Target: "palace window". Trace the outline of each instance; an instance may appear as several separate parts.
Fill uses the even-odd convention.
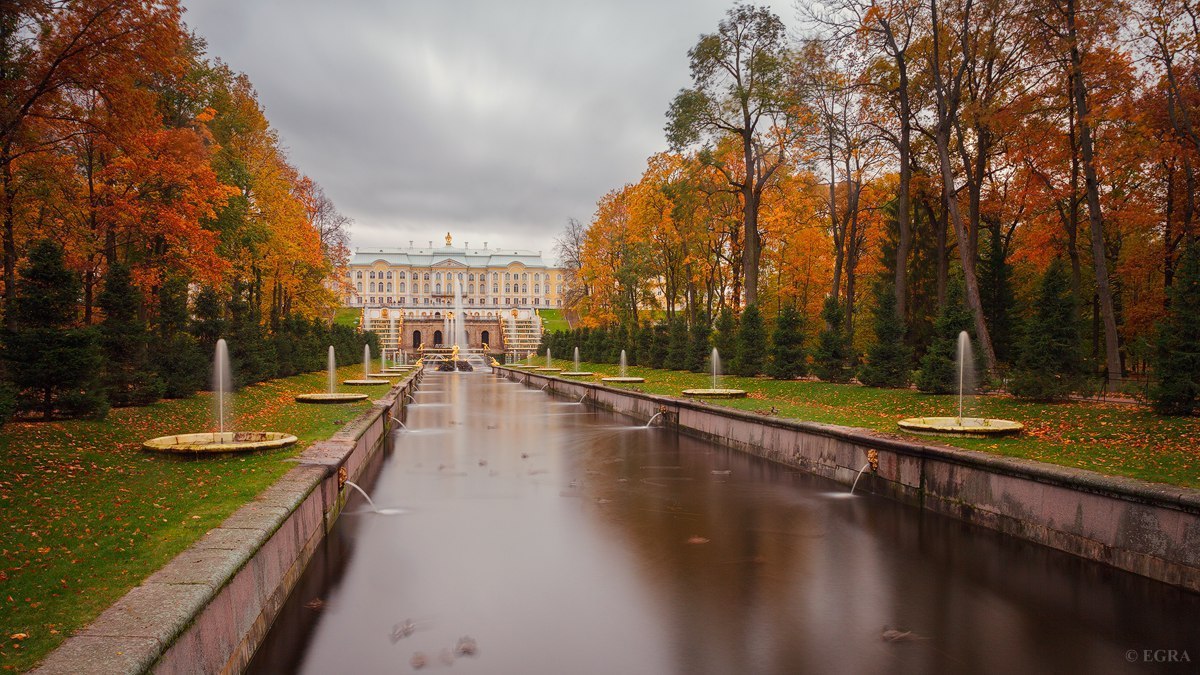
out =
[[[369,287],[369,291],[373,293],[375,290],[375,284],[374,282],[370,282]]]
[[[440,294],[441,294],[442,290],[442,286],[440,283],[436,283],[438,284],[435,284],[435,293]]]
[[[521,288],[521,292],[524,293],[528,293],[528,288],[527,284],[522,284]]]
[[[357,286],[357,292],[361,294],[363,291],[363,283],[358,281]]]
[[[425,281],[429,281],[430,279],[430,275],[427,271],[425,274],[424,272],[424,279]]]
[[[357,276],[356,279],[361,279],[363,278],[363,274],[361,270],[360,270],[356,272]]]
[[[535,296],[536,294],[540,293],[540,289],[539,285],[535,284],[534,287],[534,292]]]
[[[406,278],[406,274],[403,270],[398,273],[398,279],[402,280]]]
[[[424,293],[428,294],[429,292],[430,294],[430,284],[425,282],[424,287]]]
[[[505,275],[505,280],[508,281],[510,280],[510,273],[506,272]]]
[[[494,273],[496,272],[492,273],[492,278],[493,282],[497,281],[499,276],[498,273]]]
[[[374,279],[375,277],[375,273],[373,270],[369,272],[369,277],[370,279]]]
[[[398,283],[398,292],[402,293],[406,292],[405,290],[406,284],[402,281]]]
[[[511,292],[511,286],[510,284],[506,284],[505,287],[505,292],[506,294]]]
[[[386,292],[387,292],[391,293],[393,290],[393,286],[392,282],[388,282],[386,285]]]
[[[468,294],[472,294],[472,296],[475,292],[474,284],[470,283],[468,286]]]
[[[540,275],[539,273],[535,273],[534,276],[534,281],[536,282],[540,280]]]
[[[494,283],[492,288],[492,292],[494,293],[498,293],[499,291],[499,285]]]
[[[475,279],[475,274],[473,273],[469,273],[468,276],[468,280],[470,281],[474,281]]]
[[[464,274],[460,272],[459,272],[457,277],[460,282],[464,280]]]
[[[390,270],[386,272],[386,277],[387,279],[391,279],[393,278],[393,274]]]
[[[535,305],[539,305],[539,298],[534,298],[533,303]]]
[[[527,281],[528,279],[528,273],[522,273],[521,276],[522,281]]]
[[[388,298],[387,296],[387,304],[393,304],[393,299],[390,295]]]

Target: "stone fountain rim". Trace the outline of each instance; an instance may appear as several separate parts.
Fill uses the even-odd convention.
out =
[[[607,377],[601,377],[602,381],[606,382],[627,383],[645,382],[645,378],[631,376],[627,377],[615,376],[611,376]]]
[[[986,424],[968,425],[958,424],[960,418],[953,416],[946,417],[917,417],[901,419],[897,423],[900,428],[917,433],[938,434],[968,436],[997,436],[1019,434],[1024,428],[1023,424],[1015,421],[993,418],[973,418],[969,417],[961,419],[987,421]]]
[[[596,373],[589,371],[565,371],[560,373],[560,375],[565,376],[578,377],[587,376],[591,376]]]
[[[205,432],[157,437],[143,442],[143,449],[158,452],[201,455],[206,454],[218,454],[280,448],[294,444],[299,441],[296,436],[280,432]]]
[[[342,381],[342,385],[359,386],[367,386],[391,384],[391,381],[387,379],[351,379]]]
[[[344,392],[335,392],[333,393],[325,392],[323,393],[316,393],[300,394],[295,396],[295,401],[301,403],[309,403],[324,404],[350,402],[360,401],[369,398],[368,394]]]
[[[682,391],[682,395],[702,398],[743,398],[747,396],[747,391],[745,390],[726,388],[700,388],[696,389],[686,389]]]
[[[549,367],[536,367],[534,370],[537,372],[553,372],[558,373],[562,372],[563,368]]]

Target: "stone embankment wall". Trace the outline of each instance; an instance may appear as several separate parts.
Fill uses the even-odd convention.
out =
[[[164,673],[239,673],[244,669],[345,502],[344,480],[357,481],[379,448],[422,374],[415,370],[328,440],[311,444],[295,460],[298,466],[104,611],[94,622],[67,640],[33,672],[41,674]]]
[[[507,368],[501,372],[507,377],[575,399],[586,395],[590,404],[645,420],[664,412],[666,426],[851,486],[864,464],[868,467],[856,489],[868,491],[1200,593],[1200,490],[1103,475],[1094,472],[927,443],[854,428],[773,418],[694,401],[634,392]]]

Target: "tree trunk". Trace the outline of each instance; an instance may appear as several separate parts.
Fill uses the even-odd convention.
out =
[[[3,258],[4,292],[4,319],[6,328],[10,330],[14,329],[14,313],[16,254],[14,230],[15,226],[15,214],[14,203],[16,196],[15,178],[13,174],[12,160],[6,151],[0,159],[0,174],[3,180]]]
[[[898,95],[900,100],[900,134],[898,146],[899,162],[899,181],[896,211],[896,219],[899,237],[895,257],[894,291],[897,304],[897,314],[902,320],[907,322],[906,316],[907,284],[908,279],[907,264],[912,248],[911,200],[910,193],[912,170],[909,156],[911,143],[911,112],[908,94],[908,80],[906,62],[904,55],[897,55],[896,60],[899,73]]]
[[[1068,0],[1066,15],[1072,72],[1074,81],[1073,94],[1075,100],[1082,166],[1085,180],[1085,192],[1089,216],[1089,224],[1097,297],[1103,319],[1105,344],[1105,359],[1109,384],[1116,384],[1122,375],[1119,340],[1103,238],[1103,223],[1090,122],[1088,118],[1087,90],[1082,71],[1082,56],[1079,48],[1075,19],[1075,0]]]

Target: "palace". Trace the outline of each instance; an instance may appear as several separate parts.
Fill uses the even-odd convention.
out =
[[[410,240],[408,248],[385,248],[357,249],[349,264],[347,290],[342,302],[348,307],[362,307],[362,327],[379,332],[385,349],[412,353],[428,348],[450,347],[449,329],[458,291],[466,325],[468,345],[458,345],[463,349],[481,349],[518,355],[534,350],[541,333],[539,309],[561,308],[564,296],[564,272],[544,262],[541,252],[506,249],[473,248],[468,244],[456,248],[448,232],[443,247],[415,248]]]

